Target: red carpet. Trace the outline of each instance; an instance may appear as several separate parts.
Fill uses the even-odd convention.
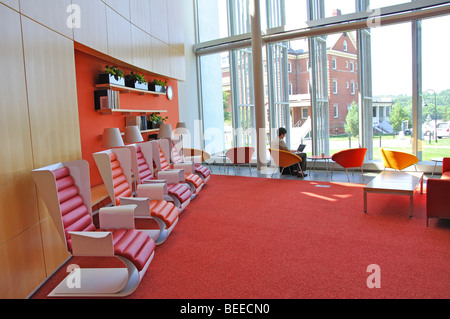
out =
[[[368,194],[368,214],[363,213],[363,185],[255,178],[214,175],[198,196],[181,215],[177,226],[166,242],[157,248],[154,259],[136,292],[129,299],[237,299],[374,298],[450,298],[450,221],[433,219],[426,228],[425,211],[426,195],[417,192],[414,199],[414,219],[409,219],[409,197],[403,196]],[[44,298],[67,273],[63,266],[32,298]],[[372,264],[379,264],[381,288],[368,289],[366,282],[368,276],[367,267]],[[74,258],[68,262],[84,265],[80,258]]]

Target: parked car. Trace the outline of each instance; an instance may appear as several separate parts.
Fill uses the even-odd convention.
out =
[[[439,138],[446,137],[450,137],[450,122],[443,122],[438,124],[437,125],[437,137]]]

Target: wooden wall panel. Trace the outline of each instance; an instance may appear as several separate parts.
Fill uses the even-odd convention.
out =
[[[170,21],[179,22],[178,0],[171,1],[168,5],[166,1],[124,0],[0,0],[0,44],[0,68],[7,77],[0,78],[0,133],[3,149],[0,153],[0,174],[2,178],[0,185],[0,205],[6,209],[0,209],[0,298],[25,298],[59,266],[65,261],[68,255],[42,200],[37,192],[30,173],[32,169],[59,162],[82,158],[78,101],[78,97],[85,99],[87,107],[91,107],[92,95],[87,96],[84,89],[77,93],[74,51],[74,41],[78,42],[94,54],[98,53],[106,62],[97,62],[99,70],[90,70],[91,74],[97,74],[105,63],[123,63],[128,69],[139,68],[164,77],[183,77],[184,67],[178,23],[170,26]],[[70,29],[65,22],[71,13],[66,10],[71,2],[81,5],[81,29]],[[158,103],[164,102],[163,109],[167,109],[172,124],[178,121],[178,95],[171,101],[158,99]],[[171,84],[177,92],[177,81],[170,80]],[[102,122],[109,118],[103,117]]]
[[[177,79],[183,81],[186,79],[186,67],[185,63],[184,52],[181,52],[172,47],[170,47],[170,69],[171,69],[170,73],[172,77]]]
[[[0,43],[9,43],[0,47],[0,69],[6,76],[1,78],[0,91],[1,100],[0,107],[0,138],[3,149],[0,153],[0,174],[2,178],[0,185],[0,211],[0,245],[37,223],[38,219],[35,188],[30,173],[33,168],[30,130],[28,124],[28,110],[26,93],[25,72],[23,64],[23,55],[20,20],[20,14],[7,7],[0,4]]]
[[[167,0],[168,22],[169,20],[168,27],[168,37],[169,45],[173,47],[184,54],[184,39],[183,16],[183,4],[180,2],[183,0]]]
[[[2,178],[0,185],[0,248],[0,298],[24,298],[45,279],[46,275],[42,253],[41,238],[39,229],[36,190],[30,173],[33,168],[32,150],[27,101],[20,18],[19,13],[3,5],[0,5],[0,42],[7,45],[0,45],[0,68],[7,76],[0,79],[0,94],[1,98],[0,109],[0,134],[3,150],[0,154],[0,174]]]
[[[166,1],[154,0],[149,0],[150,6],[150,17],[149,15],[150,21],[150,34],[161,41],[167,43],[169,42],[168,31],[168,15]]]
[[[72,41],[29,19],[24,17],[22,22],[25,64],[28,96],[33,155],[35,168],[41,167],[59,162],[73,160],[81,158],[81,151],[76,84],[74,52],[74,46]],[[48,214],[47,210],[39,196],[39,219],[41,223],[41,234],[40,241],[44,243],[43,252],[47,274],[49,274],[68,257],[65,250]]]
[[[19,0],[1,0],[0,3],[3,3],[8,6],[18,11],[19,11]]]
[[[147,0],[131,0],[130,3],[130,12],[131,22],[144,31],[150,34],[151,30],[151,25],[149,16],[150,14],[150,2]]]
[[[130,0],[108,0],[103,0],[106,4],[123,17],[128,20],[130,20]],[[135,1],[133,0],[131,0],[131,1]]]
[[[100,0],[77,0],[77,2],[80,6],[82,14],[82,21],[81,28],[74,28],[74,41],[78,42],[93,49],[102,53],[107,53],[108,51],[107,33],[106,12],[106,4]]]
[[[133,57],[134,65],[140,68],[147,70],[153,70],[153,48],[152,46],[153,40],[151,36],[140,29],[132,25],[132,41]]]
[[[131,27],[130,23],[112,9],[108,7],[106,8],[107,16],[107,22],[108,44],[108,51],[109,55],[127,63],[133,64],[133,52],[131,38]]]
[[[14,238],[5,245],[0,245],[0,298],[24,298],[30,294],[35,288],[39,286],[46,277],[44,261],[42,257],[42,242],[40,239],[40,226],[37,224],[31,228]]]
[[[71,5],[71,0],[20,0],[20,7],[21,13],[38,22],[72,39],[73,37],[73,29],[68,27],[67,23],[66,23],[72,12],[67,12],[68,5]]]
[[[55,225],[51,217],[50,216],[44,220],[40,224],[41,228],[43,249],[45,258],[45,265],[46,275],[50,274],[61,265],[64,261],[68,259],[70,255],[67,251],[66,245],[61,237],[60,237]]]
[[[153,69],[152,71],[158,74],[170,76],[171,70],[171,65],[170,67],[171,62],[170,58],[170,49],[169,45],[157,39],[153,39],[152,43],[153,59]]]
[[[78,111],[73,41],[66,38],[24,17],[22,23],[28,98],[29,104],[31,132],[33,139],[34,166],[37,168],[58,162],[77,159],[81,157],[81,152]]]

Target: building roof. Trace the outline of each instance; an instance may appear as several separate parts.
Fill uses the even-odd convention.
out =
[[[288,51],[289,54],[296,55],[306,54],[309,53],[308,39],[298,39],[300,40],[291,41]],[[355,36],[353,32],[346,32],[342,33],[338,33],[327,35],[326,42],[327,40],[327,50],[331,50],[336,44],[340,38],[346,35],[350,41],[352,45],[356,48],[356,41]],[[341,51],[340,49],[336,51]]]

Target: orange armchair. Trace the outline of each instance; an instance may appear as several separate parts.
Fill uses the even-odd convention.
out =
[[[273,159],[276,166],[282,168],[281,173],[282,174],[285,168],[289,167],[293,165],[297,164],[300,172],[303,174],[300,164],[303,160],[298,156],[291,152],[278,149],[275,149],[269,148],[269,151]],[[273,176],[275,172],[276,171],[271,175]]]
[[[362,166],[366,152],[367,152],[367,148],[356,148],[354,149],[348,149],[340,151],[332,155],[331,159],[334,161],[331,176],[332,178],[335,164],[338,164],[344,168],[346,172],[349,183],[350,181],[348,173],[348,168],[360,167],[363,179],[364,177]]]
[[[427,182],[427,201],[426,205],[427,223],[427,227],[428,225],[429,218],[443,218],[450,219],[450,214],[449,203],[446,197],[450,194],[450,158],[443,158],[443,168],[442,175],[441,179],[436,179],[430,178]]]
[[[235,147],[226,151],[225,156],[230,160],[234,167],[237,165],[244,164],[248,164],[250,173],[251,176],[251,170],[250,165],[253,154],[255,150],[253,147]],[[235,169],[235,173],[236,175],[236,171]]]
[[[415,164],[419,161],[417,157],[409,153],[402,152],[398,151],[383,149],[383,147],[380,151],[382,155],[383,162],[384,168],[391,168],[397,170],[401,170]]]

